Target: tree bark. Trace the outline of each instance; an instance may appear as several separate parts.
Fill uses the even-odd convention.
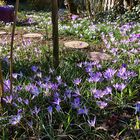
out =
[[[71,14],[77,14],[77,7],[74,3],[73,0],[67,0],[69,10]]]
[[[59,65],[59,46],[58,31],[58,1],[56,0],[52,0],[52,22],[53,28],[52,26],[53,30],[52,32],[53,42],[53,60],[54,68],[56,69]]]
[[[3,90],[4,90],[3,85],[3,81],[2,70],[2,66],[1,62],[2,64],[1,59],[0,57],[0,114],[2,109],[2,104]]]
[[[13,70],[13,48],[14,42],[15,30],[17,18],[17,14],[19,5],[19,0],[16,0],[15,11],[14,17],[14,21],[12,30],[11,41],[10,48],[11,46],[10,51],[10,94],[13,94],[13,84],[12,86],[13,82],[13,76],[12,78]]]

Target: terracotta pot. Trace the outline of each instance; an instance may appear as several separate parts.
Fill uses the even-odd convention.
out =
[[[0,6],[0,21],[2,21],[6,23],[11,22],[13,22],[14,16],[14,7],[12,6]]]

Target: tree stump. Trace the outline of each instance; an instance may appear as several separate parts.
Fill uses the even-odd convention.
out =
[[[87,49],[89,45],[88,43],[80,41],[72,41],[64,43],[65,48],[70,49]]]
[[[88,55],[89,60],[94,61],[105,61],[110,60],[113,58],[111,56],[105,53],[97,52],[90,52]]]
[[[43,35],[38,33],[26,33],[28,34],[24,34],[23,37],[25,39],[29,38],[32,39],[38,39],[42,40],[43,39]]]
[[[8,33],[4,31],[0,31],[0,36],[5,35]]]
[[[7,33],[4,31],[0,31],[0,44],[2,44],[6,41],[3,40],[5,40],[7,36],[6,37]],[[0,53],[1,53],[1,52],[0,51]]]
[[[34,43],[38,42],[42,42],[43,38],[43,35],[38,33],[26,33],[28,34],[24,34],[22,37],[24,38],[22,38],[24,42],[28,41],[27,42],[30,40],[33,44],[34,41]]]

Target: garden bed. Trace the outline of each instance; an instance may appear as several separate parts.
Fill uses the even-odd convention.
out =
[[[14,85],[13,90],[14,96],[9,94],[9,56],[10,44],[9,46],[11,26],[9,25],[3,26],[7,34],[3,36],[0,36],[1,40],[0,44],[2,52],[1,54],[4,79],[4,85],[3,110],[0,121],[0,139],[9,139],[13,138],[20,139],[60,139],[99,140],[103,139],[107,140],[126,139],[134,139],[138,140],[140,137],[140,123],[139,119],[140,115],[140,97],[140,58],[139,35],[140,25],[138,22],[121,24],[117,23],[104,23],[94,24],[86,17],[82,18],[77,18],[76,20],[60,19],[59,22],[60,48],[60,64],[57,70],[53,69],[52,60],[53,52],[51,40],[52,39],[51,34],[52,31],[50,14],[43,12],[36,12],[32,17],[38,24],[34,26],[17,27],[14,46],[14,74],[13,72]],[[65,42],[80,40],[89,43],[89,45],[86,51],[75,50],[63,52]],[[23,34],[35,32],[43,34],[43,40],[40,42],[38,38],[23,40]],[[91,52],[89,56],[93,56],[92,62],[87,56],[87,52]],[[96,61],[96,58],[102,61]],[[28,15],[28,13],[22,13],[23,14]]]

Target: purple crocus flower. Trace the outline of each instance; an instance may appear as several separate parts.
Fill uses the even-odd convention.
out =
[[[96,64],[96,67],[98,70],[102,68],[102,65],[100,64]]]
[[[52,114],[53,109],[52,106],[49,106],[47,109],[50,115],[51,114]]]
[[[38,115],[39,111],[40,113],[40,108],[38,108],[35,106],[32,112],[32,114]]]
[[[96,89],[92,89],[91,91],[95,99],[99,99],[103,97],[104,96],[104,92],[101,90]]]
[[[88,77],[88,81],[91,82],[98,82],[102,80],[102,73],[101,72],[91,73],[93,72],[89,73],[90,77],[89,79]]]
[[[15,87],[15,91],[18,92],[16,91],[21,91],[22,90],[22,86],[19,85]]]
[[[88,65],[85,69],[87,73],[93,72],[92,71],[93,67],[89,65],[89,67]]]
[[[8,58],[6,57],[2,59],[4,60],[3,61],[7,63],[9,66],[10,63]]]
[[[73,21],[75,20],[80,16],[76,15],[72,15],[71,17]]]
[[[8,79],[9,80],[5,80],[4,83],[4,92],[9,92],[10,90],[10,80]]]
[[[62,84],[62,80],[61,76],[58,76],[56,77],[58,84]]]
[[[121,91],[123,91],[125,89],[126,85],[127,84],[122,83],[120,84],[119,85],[118,90]]]
[[[61,108],[60,105],[57,105],[56,108],[57,112],[60,112]]]
[[[37,72],[38,68],[37,66],[32,66],[31,69],[33,72]]]
[[[94,78],[92,77],[91,77],[86,80],[90,83],[93,83],[94,82]]]
[[[113,48],[109,51],[115,56],[116,56],[118,51],[118,48]]]
[[[80,63],[79,63],[76,65],[80,68],[82,68],[83,64],[82,62]]]
[[[33,85],[32,86],[30,91],[34,96],[38,96],[40,92],[37,86]]]
[[[18,112],[16,113],[20,114],[23,113],[23,109],[18,109]]]
[[[21,97],[17,98],[17,100],[19,103],[23,103],[21,102],[23,101]]]
[[[88,123],[90,127],[95,127],[96,119],[96,115],[93,120],[88,120]]]
[[[30,128],[33,128],[33,121],[32,120],[28,122],[27,123]]]
[[[135,77],[139,75],[133,71],[127,71],[127,76],[131,78],[131,77]]]
[[[135,114],[140,113],[140,102],[139,100],[136,104],[135,109]]]
[[[26,98],[23,102],[27,105],[29,104],[29,100],[27,99]]]
[[[49,76],[47,77],[46,78],[45,76],[44,81],[48,83],[50,81],[51,77]]]
[[[57,105],[60,105],[61,99],[59,98],[54,98],[54,102],[53,103]]]
[[[78,114],[81,115],[88,115],[88,110],[85,105],[84,108],[82,108],[78,109]]]
[[[42,72],[37,72],[35,76],[35,77],[42,78]]]
[[[51,68],[49,70],[50,75],[51,74],[53,74],[55,70]]]
[[[112,88],[110,87],[106,87],[106,90],[105,88],[104,93],[105,95],[112,94]]]
[[[25,89],[28,93],[29,92],[31,88],[31,84],[27,85],[26,84]]]
[[[58,86],[60,86],[56,83],[53,83],[50,85],[52,90],[54,91],[58,90]]]
[[[53,96],[55,97],[53,98],[59,98],[59,96],[60,96],[58,92],[55,92]]]
[[[18,75],[18,73],[13,73],[12,76],[14,79],[17,79]]]
[[[77,87],[74,91],[72,96],[74,97],[81,96],[80,91]]]
[[[124,80],[127,79],[128,79],[126,67],[123,66],[118,70],[117,75],[118,77]]]
[[[10,124],[13,125],[19,124],[22,117],[21,114],[16,114],[18,115],[12,116],[12,117],[9,121]]]
[[[108,79],[106,80],[111,80],[114,76],[116,72],[117,71],[111,68],[109,68],[104,72],[103,76],[104,74],[104,78]]]
[[[107,103],[103,101],[98,101],[96,102],[97,104],[100,108],[101,109],[105,108],[107,105]]]
[[[40,92],[37,86],[33,84],[30,84],[26,86],[25,89],[27,91],[31,93],[31,95],[32,93],[34,97],[38,96]]]
[[[21,72],[19,73],[13,73],[12,76],[15,80],[16,79],[19,77],[23,77],[23,73]]]
[[[42,87],[42,81],[40,80],[36,82],[38,86]]]
[[[4,98],[3,99],[5,102],[11,104],[13,99],[13,96],[11,95],[9,96],[7,96]]]
[[[117,90],[118,90],[119,86],[119,84],[117,83],[112,86]]]
[[[72,107],[72,108],[76,109],[80,107],[80,97],[79,99],[78,97],[73,100],[75,101],[71,103]]]
[[[70,99],[72,95],[71,96],[72,90],[68,89],[65,91],[65,97]]]
[[[123,83],[119,84],[117,83],[113,85],[114,88],[119,91],[123,91],[125,89],[126,85]]]
[[[34,23],[33,19],[32,18],[28,18],[27,21],[27,23],[31,24]]]
[[[81,83],[82,79],[81,78],[76,78],[73,82],[75,85],[79,85]]]

